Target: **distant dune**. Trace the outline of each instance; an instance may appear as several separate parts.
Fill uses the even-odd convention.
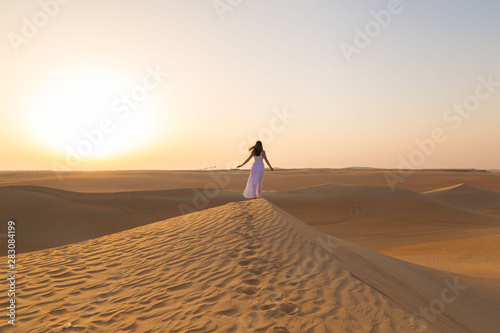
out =
[[[216,195],[209,197],[204,194],[204,189],[189,189],[123,192],[111,193],[83,193],[33,186],[0,187],[0,217],[5,221],[13,219],[19,222],[19,237],[18,252],[26,252],[68,244],[117,232],[190,212],[243,200],[241,192],[232,190],[218,190]],[[442,239],[443,231],[470,228],[476,229],[500,225],[500,219],[451,206],[406,189],[398,188],[393,192],[387,186],[367,186],[336,184],[329,184],[285,191],[266,191],[264,196],[270,201],[325,233],[346,239],[376,250],[417,242],[430,237]],[[482,203],[483,196],[474,200]]]
[[[209,200],[205,197],[198,198],[194,189],[187,189],[156,191],[142,191],[107,193],[82,193],[35,186],[13,186],[9,187],[0,187],[0,218],[5,222],[11,219],[15,220],[18,226],[17,236],[18,240],[17,249],[19,253],[49,248],[81,241],[121,231],[183,214],[182,203],[194,210],[198,210],[221,205],[242,199],[240,192],[232,191],[222,191],[215,197]],[[6,255],[6,249],[2,247],[0,255]]]
[[[486,215],[451,206],[406,189],[398,188],[393,191],[385,186],[366,186],[339,184],[326,184],[326,185],[283,191],[271,191],[265,194],[267,199],[321,231],[356,243],[375,250],[425,241],[449,239],[456,231],[488,229],[492,227],[500,227],[500,218]]]
[[[12,332],[247,332],[422,332],[424,324],[429,326],[425,332],[498,332],[500,305],[500,174],[475,171],[419,170],[392,189],[385,182],[384,174],[398,170],[344,169],[300,169],[265,172],[263,200],[244,200],[242,193],[249,171],[123,171],[67,172],[61,181],[51,172],[0,172],[0,217],[5,231],[8,219],[16,220],[17,281],[18,323]],[[4,243],[7,234],[0,232],[0,243]],[[0,332],[6,329],[5,321],[0,323]],[[1,294],[0,301],[6,303],[6,294]]]
[[[496,191],[487,190],[467,185],[462,183],[452,186],[426,192],[422,193],[430,198],[441,201],[454,206],[476,211],[486,214],[496,215],[500,215],[500,192]]]
[[[40,186],[80,192],[119,192],[198,188],[202,188],[209,184],[217,184],[222,188],[241,191],[245,186],[249,170],[182,171],[150,170],[123,171],[70,171],[57,173],[52,171],[23,171],[0,172],[0,186],[17,186],[21,185]],[[358,185],[378,185],[387,186],[386,174],[399,175],[399,170],[390,170],[370,169],[356,170],[351,168],[343,169],[281,169],[274,172],[265,172],[265,190],[284,190],[321,185],[327,183],[338,183]],[[462,172],[439,170],[415,170],[410,177],[404,177],[395,186],[406,188],[420,193],[460,183],[466,183],[473,186],[491,190],[500,191],[500,173],[491,173],[474,170]]]
[[[17,332],[37,332],[57,330],[68,332],[116,332],[124,330],[139,332],[236,332],[240,330],[279,332],[417,332],[428,326],[428,332],[495,332],[500,324],[498,304],[481,295],[481,291],[456,276],[452,276],[393,259],[339,240],[329,238],[262,199],[235,203],[65,246],[20,255],[18,270],[24,273],[18,285],[22,316],[18,319]],[[446,297],[442,312],[425,320],[418,309],[428,310],[436,301],[436,297]],[[2,328],[6,327],[6,321],[1,321]]]

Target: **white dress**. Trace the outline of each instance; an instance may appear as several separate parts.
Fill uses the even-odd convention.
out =
[[[245,190],[244,190],[243,194],[245,198],[253,198],[260,197],[261,195],[264,176],[264,169],[265,169],[263,161],[263,153],[259,156],[254,156],[254,160]]]

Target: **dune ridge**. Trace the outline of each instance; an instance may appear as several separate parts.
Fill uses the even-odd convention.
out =
[[[450,205],[467,209],[485,214],[496,215],[500,215],[500,192],[471,186],[464,183],[462,183],[451,186],[421,193],[428,197]]]
[[[326,236],[263,199],[229,204],[77,243],[20,255],[18,268],[23,274],[18,283],[20,316],[16,332],[40,332],[65,328],[63,332],[162,332],[233,332],[250,330],[257,332],[414,332],[422,328],[415,325],[413,311],[426,306],[441,292],[443,274],[381,255]],[[464,308],[464,302],[477,301],[473,288],[469,288],[430,323],[427,332],[493,332],[495,303],[487,303],[475,309]],[[464,311],[469,311],[469,317],[463,318]]]
[[[266,196],[269,200],[288,201],[292,203],[288,208],[293,208],[296,203],[293,199],[298,198],[317,208],[331,210],[336,207],[355,207],[360,213],[367,212],[373,217],[377,217],[388,220],[395,217],[406,222],[420,224],[429,223],[434,225],[438,224],[443,225],[448,224],[455,225],[495,225],[499,223],[499,219],[468,211],[459,207],[451,206],[429,197],[405,188],[397,187],[391,188],[387,186],[373,185],[357,185],[337,183],[329,183],[320,185],[298,188],[290,190],[267,191]],[[314,224],[331,223],[336,221],[322,220],[318,219]],[[325,206],[325,201],[331,202]]]
[[[246,180],[247,172],[146,171],[67,172],[62,183],[50,172],[27,172],[1,173],[0,185],[0,219],[16,219],[16,246],[19,272],[17,288],[19,324],[9,332],[159,332],[251,332],[403,332],[422,331],[424,323],[430,327],[424,332],[495,332],[500,325],[500,216],[495,212],[500,184],[498,174],[472,172],[417,171],[393,192],[384,184],[382,171],[367,170],[301,169],[266,173],[265,200],[242,201],[240,188]],[[444,303],[440,296],[449,286],[445,282],[465,287],[453,301]],[[0,294],[0,301],[6,301],[5,294]],[[0,232],[0,244],[6,236]],[[197,213],[180,216],[185,211]],[[207,196],[206,185],[212,187]]]
[[[149,223],[154,222],[181,215],[179,205],[183,203],[192,206],[195,195],[194,189],[93,193],[77,192],[37,186],[6,186],[0,188],[0,217],[4,222],[12,219],[19,223],[17,251],[21,253],[69,244],[129,229]],[[204,202],[203,209],[221,205],[242,199],[241,192],[225,190],[220,192],[216,197]],[[1,248],[0,255],[6,255],[6,248]]]
[[[212,182],[223,183],[225,188],[233,190],[240,190],[245,187],[248,175],[248,170],[216,170],[212,171],[166,170],[103,170],[99,171],[66,171],[62,172],[48,171],[6,171],[0,172],[0,186],[17,186],[22,185],[41,186],[80,192],[120,192],[150,190],[159,190],[189,188],[201,188]],[[326,183],[341,183],[361,185],[387,185],[386,172],[398,174],[399,170],[365,170],[316,168],[318,169],[282,169],[276,172],[266,173],[265,190],[289,190],[299,187],[320,185]],[[441,170],[414,170],[413,174],[396,185],[418,192],[428,191],[463,182],[477,187],[500,191],[500,173],[490,173],[478,171],[461,172]]]
[[[382,245],[399,246],[428,239],[429,235],[438,240],[451,229],[474,229],[500,227],[500,218],[477,211],[455,206],[403,188],[396,188],[394,193],[386,186],[336,184],[326,184],[280,191],[265,191],[264,196],[270,201],[325,233],[364,245],[379,251]],[[203,188],[100,193],[76,192],[36,186],[0,186],[0,218],[5,221],[12,219],[21,222],[20,241],[17,249],[20,253],[73,243],[136,227],[149,223],[181,215],[183,205],[194,211],[243,200],[241,192],[227,189],[219,189],[215,196],[206,196]],[[483,197],[466,200],[482,202]],[[0,254],[6,254],[4,248]]]

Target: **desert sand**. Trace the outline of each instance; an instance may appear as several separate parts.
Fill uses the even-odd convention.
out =
[[[500,322],[500,173],[471,170],[418,170],[392,190],[386,184],[383,170],[359,169],[299,169],[266,172],[263,199],[243,201],[242,192],[249,171],[109,171],[64,173],[62,179],[50,171],[0,173],[0,214],[6,231],[6,221],[15,219],[17,227],[17,324],[10,328],[6,320],[0,323],[0,330],[16,332],[423,332],[499,332]],[[2,304],[6,304],[6,295],[2,294]]]

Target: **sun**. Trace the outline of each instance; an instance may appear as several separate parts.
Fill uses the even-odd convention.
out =
[[[158,103],[152,87],[156,87],[153,77],[131,80],[117,74],[99,71],[65,72],[44,82],[36,90],[30,100],[29,113],[30,131],[37,141],[46,148],[66,155],[70,164],[75,164],[79,161],[112,157],[139,149],[153,139],[160,119],[165,111]],[[143,88],[143,82],[147,82],[148,86]]]

